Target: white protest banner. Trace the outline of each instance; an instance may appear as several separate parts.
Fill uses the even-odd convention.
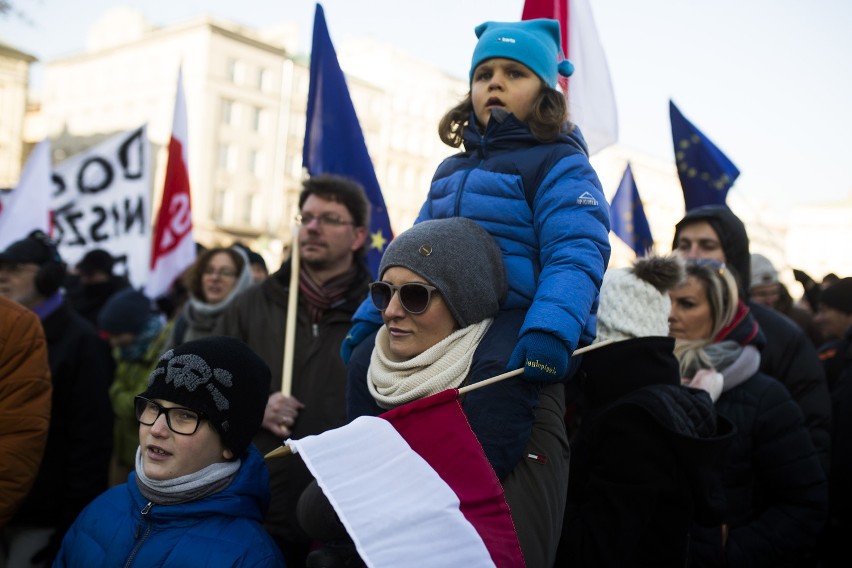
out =
[[[53,236],[58,242],[60,254],[69,266],[73,266],[89,251],[95,248],[106,249],[117,259],[115,272],[121,274],[123,266],[132,285],[137,288],[145,284],[149,274],[151,242],[151,195],[152,191],[150,149],[146,126],[119,134],[55,166],[53,179],[54,191],[51,197],[51,206],[54,216]]]

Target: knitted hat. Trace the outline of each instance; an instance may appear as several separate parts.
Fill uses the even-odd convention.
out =
[[[757,286],[778,283],[778,275],[776,270],[770,260],[766,257],[758,253],[753,253],[750,255],[751,263],[751,274],[750,285],[752,288]]]
[[[223,444],[237,456],[243,455],[260,427],[268,399],[271,379],[271,372],[265,362],[240,340],[222,336],[211,336],[201,339],[187,342],[163,354],[148,379],[148,389],[139,396],[151,399],[158,399],[181,405],[204,414],[221,437]]]
[[[497,312],[507,290],[501,251],[489,233],[475,222],[466,218],[454,217],[445,219],[425,221],[417,224],[394,238],[382,256],[379,271],[380,278],[389,267],[398,266],[406,268],[416,273],[438,289],[459,326],[463,328],[492,316]]]
[[[98,325],[100,329],[111,334],[131,333],[138,334],[143,330],[152,313],[152,308],[150,300],[143,293],[132,288],[125,288],[109,297],[107,301],[98,314]]]
[[[672,307],[668,291],[674,288],[683,281],[685,276],[684,261],[677,256],[659,257],[652,256],[637,259],[632,268],[611,269],[606,271],[600,291],[600,300],[597,323],[597,336],[593,343],[609,340],[623,340],[649,336],[668,336],[669,331],[668,318]]]
[[[847,277],[837,281],[826,288],[821,293],[819,302],[846,314],[852,314],[852,277]]]
[[[35,230],[23,239],[11,243],[4,251],[0,252],[0,263],[20,264],[29,263],[43,265],[49,262],[63,263],[55,244],[45,233],[40,230]]]
[[[520,62],[530,69],[551,87],[556,89],[557,81],[557,74],[568,77],[573,73],[575,66],[562,55],[560,26],[558,21],[550,19],[535,19],[517,22],[486,22],[476,27],[475,32],[479,40],[473,52],[470,74],[471,83],[476,67],[484,61],[493,58],[505,58]]]

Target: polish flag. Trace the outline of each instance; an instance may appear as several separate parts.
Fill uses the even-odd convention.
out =
[[[151,272],[145,287],[145,294],[150,298],[155,299],[166,293],[175,281],[195,260],[196,252],[192,229],[190,190],[188,172],[188,133],[186,105],[181,70],[178,75],[176,102],[175,103],[172,135],[170,139],[167,165],[162,199],[154,231],[150,266]]]
[[[591,155],[616,142],[618,137],[618,124],[616,103],[605,54],[598,36],[589,0],[526,0],[522,15],[523,20],[546,18],[558,20],[561,28],[563,53],[575,65],[575,73],[568,79],[560,77],[560,84],[567,93],[571,120],[580,127]]]
[[[523,557],[502,487],[466,419],[458,400],[458,389],[449,389],[440,393],[399,407],[376,417],[360,417],[343,427],[320,434],[286,442],[292,451],[300,455],[331,503],[355,544],[363,561],[370,567],[415,565],[421,567],[524,567]]]
[[[51,227],[50,218],[50,197],[53,187],[52,178],[51,149],[50,140],[46,138],[35,146],[25,164],[15,189],[0,198],[0,250],[4,250],[12,243],[25,238],[33,230],[39,229],[49,235]]]

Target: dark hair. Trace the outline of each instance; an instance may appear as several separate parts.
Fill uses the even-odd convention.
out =
[[[302,182],[303,188],[299,196],[298,206],[300,211],[308,197],[314,195],[324,200],[336,202],[344,205],[352,217],[355,227],[363,227],[369,230],[370,216],[370,205],[361,184],[349,178],[333,174],[321,174],[308,178]],[[365,249],[363,245],[356,253],[357,258],[362,258],[365,253]]]
[[[572,131],[574,126],[569,120],[569,114],[564,94],[542,82],[542,88],[532,104],[529,116],[525,121],[535,138],[543,143],[554,142],[561,134]],[[438,135],[445,144],[455,148],[460,147],[463,141],[463,132],[470,120],[473,107],[471,94],[469,90],[464,99],[445,114],[440,121],[438,127]],[[486,125],[477,125],[484,129]]]
[[[182,280],[184,284],[192,296],[207,303],[203,290],[202,283],[204,272],[213,256],[219,253],[226,253],[234,263],[236,268],[238,279],[245,266],[245,260],[237,251],[232,248],[224,247],[214,247],[216,248],[207,249],[200,253],[195,261],[185,273]]]

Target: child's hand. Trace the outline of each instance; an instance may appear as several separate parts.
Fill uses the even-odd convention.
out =
[[[531,331],[526,333],[521,337],[512,354],[507,366],[507,370],[514,370],[523,366],[525,370],[523,376],[525,380],[548,382],[556,382],[562,380],[567,372],[570,355],[564,343],[552,334],[538,331]]]

